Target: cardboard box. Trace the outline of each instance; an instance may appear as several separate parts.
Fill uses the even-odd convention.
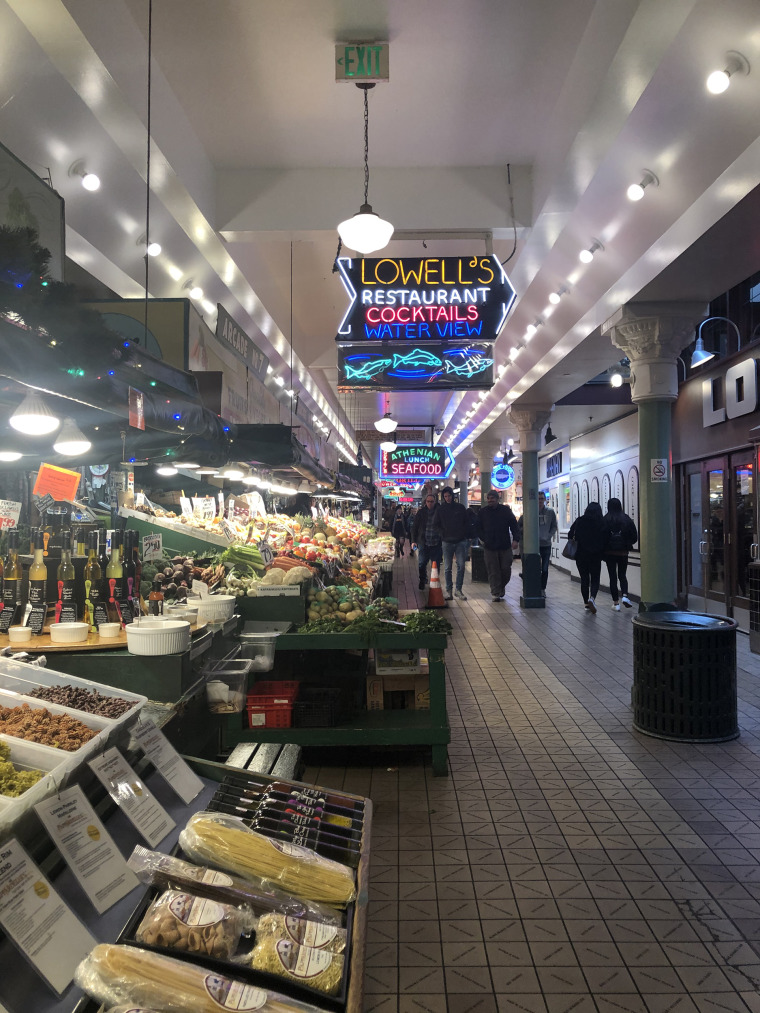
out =
[[[421,673],[421,662],[419,649],[396,650],[390,650],[374,649],[375,668],[378,674],[387,675],[396,675],[417,674]]]
[[[395,705],[398,709],[398,702],[403,692],[403,709],[429,710],[430,706],[429,673],[426,665],[422,665],[420,673],[390,674],[379,674],[375,671],[371,671],[367,678],[367,710],[390,709]],[[395,698],[391,698],[389,694],[395,694]]]

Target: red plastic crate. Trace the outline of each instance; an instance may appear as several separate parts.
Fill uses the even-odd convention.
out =
[[[247,697],[248,728],[287,728],[292,726],[292,718],[293,704],[298,695],[299,681],[258,681]]]

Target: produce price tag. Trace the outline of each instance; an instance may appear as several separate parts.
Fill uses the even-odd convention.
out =
[[[231,524],[227,520],[226,518],[222,518],[220,526],[225,537],[231,542],[235,541],[237,536],[235,531]]]
[[[258,548],[262,558],[263,563],[267,566],[271,564],[274,558],[274,555],[270,547],[266,541],[263,540],[258,542]]]
[[[182,496],[180,497],[181,515],[192,519],[193,516],[193,506],[191,501],[188,497]]]
[[[0,848],[0,925],[54,990],[60,995],[72,981],[76,967],[97,942],[66,904],[14,838]]]
[[[198,595],[203,599],[209,598],[209,587],[205,582],[193,578],[191,589],[192,594]]]
[[[152,721],[145,720],[140,722],[131,730],[133,736],[153,764],[169,785],[186,805],[196,797],[203,788],[203,783]]]
[[[35,808],[50,837],[61,853],[95,909],[101,914],[137,886],[139,881],[118,849],[79,786],[75,785],[48,799],[37,804]]]
[[[214,497],[194,497],[192,501],[194,514],[204,520],[210,521],[214,519],[216,515],[216,501]]]
[[[3,499],[0,502],[0,528],[4,529],[11,528],[15,528],[18,524],[22,503]]]
[[[163,558],[162,533],[152,533],[142,537],[142,555],[143,561],[149,561],[155,559],[159,559]]]
[[[156,800],[117,748],[113,747],[88,763],[90,767],[104,786],[112,798],[152,847],[157,845],[176,824],[171,817]]]
[[[273,585],[267,586],[259,583],[255,585],[256,597],[277,596],[298,596],[301,592],[300,585]]]

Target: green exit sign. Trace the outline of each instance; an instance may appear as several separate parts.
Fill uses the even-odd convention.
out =
[[[380,82],[389,80],[389,43],[335,43],[335,63],[336,81],[363,82]]]

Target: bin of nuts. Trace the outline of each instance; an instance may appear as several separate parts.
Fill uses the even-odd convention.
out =
[[[25,703],[20,706],[12,707],[0,706],[0,732],[23,739],[73,752],[98,735],[99,729],[90,727],[67,713],[51,712],[44,708],[34,708]]]
[[[229,960],[237,948],[242,934],[251,930],[256,921],[251,911],[182,892],[169,890],[164,892],[150,905],[135,934],[136,941],[142,944],[177,950]]]

